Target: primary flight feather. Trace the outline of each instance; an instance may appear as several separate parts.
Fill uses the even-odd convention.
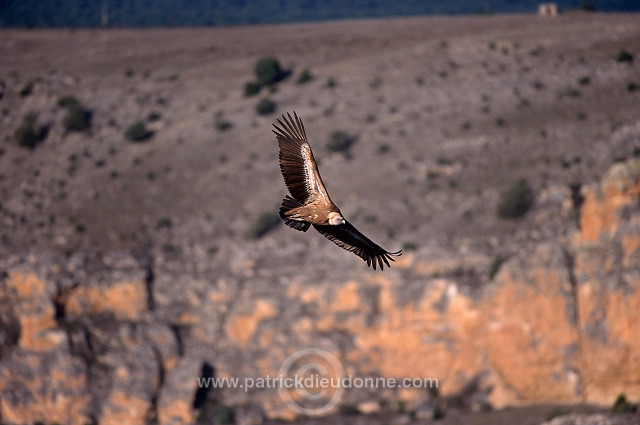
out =
[[[340,247],[357,255],[375,269],[378,264],[381,270],[390,266],[389,260],[394,261],[393,256],[400,256],[402,251],[392,252],[386,251],[357,230],[354,226],[345,220],[337,206],[332,202],[322,181],[301,120],[294,111],[294,117],[289,114],[277,120],[279,125],[274,124],[274,130],[279,146],[279,163],[284,180],[291,196],[285,196],[279,211],[281,217],[288,226],[304,232],[312,225],[317,231]]]

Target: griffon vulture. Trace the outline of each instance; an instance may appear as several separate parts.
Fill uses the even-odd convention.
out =
[[[301,120],[294,111],[294,118],[289,114],[277,120],[279,125],[274,124],[274,130],[279,146],[279,163],[284,180],[291,196],[285,196],[279,211],[280,216],[289,227],[305,232],[312,225],[317,231],[340,247],[359,256],[375,269],[378,264],[381,270],[391,265],[388,260],[395,261],[392,257],[401,255],[401,251],[389,252],[374,243],[345,220],[338,207],[332,202],[322,181]]]

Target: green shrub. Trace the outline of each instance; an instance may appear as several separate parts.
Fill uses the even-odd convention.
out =
[[[49,129],[45,126],[37,126],[37,114],[34,112],[30,112],[25,115],[21,124],[16,130],[14,134],[14,137],[19,146],[34,150],[46,137]]]
[[[67,95],[62,97],[58,100],[57,105],[65,108],[69,107],[80,106],[80,103],[76,97],[69,95]]]
[[[281,220],[278,213],[273,211],[263,211],[258,217],[249,230],[247,236],[251,239],[256,239],[260,238],[278,226]]]
[[[578,84],[584,86],[589,85],[591,81],[589,76],[583,76],[578,79]]]
[[[152,132],[148,130],[144,122],[140,120],[132,124],[125,130],[124,134],[125,138],[133,142],[140,142],[148,140],[153,134]]]
[[[559,407],[554,407],[546,416],[545,420],[548,422],[552,421],[555,418],[566,415],[567,411]]]
[[[257,61],[254,70],[256,78],[256,82],[260,88],[261,87],[274,84],[285,78],[287,74],[282,69],[277,59],[271,56],[266,56]]]
[[[628,51],[624,49],[620,51],[619,52],[616,57],[616,61],[622,63],[632,63],[634,58],[634,56]]]
[[[525,215],[532,206],[534,201],[533,191],[526,179],[521,179],[516,182],[504,190],[500,195],[497,207],[497,213],[498,217],[508,219],[516,219]]]
[[[256,112],[260,115],[266,115],[274,113],[276,109],[276,103],[268,98],[264,98],[260,100],[256,106]]]
[[[29,81],[23,86],[19,92],[20,96],[22,97],[26,97],[32,94],[34,87],[34,83],[33,81]]]
[[[222,132],[230,129],[233,127],[233,123],[230,121],[223,118],[217,118],[214,124],[215,128],[219,131]]]
[[[417,244],[415,242],[411,241],[407,241],[402,244],[402,250],[407,252],[414,251],[418,248]]]
[[[309,82],[313,80],[314,78],[310,71],[308,69],[304,69],[300,74],[296,82],[299,85],[301,85]]]
[[[629,402],[624,394],[620,394],[616,399],[613,404],[611,409],[613,413],[630,413],[636,411],[637,407]]]
[[[64,128],[68,131],[72,131],[79,132],[88,130],[91,126],[92,112],[84,108],[78,104],[67,108],[67,114],[63,120],[63,124]]]
[[[339,412],[344,415],[351,415],[349,416],[357,415],[361,413],[357,406],[353,404],[348,403],[344,403],[339,405]]]
[[[67,110],[67,114],[63,119],[63,125],[66,130],[79,132],[88,130],[91,127],[92,111],[89,110],[83,107],[79,100],[75,96],[67,95],[62,97],[58,100],[57,104]]]
[[[330,135],[326,147],[330,152],[337,153],[341,153],[348,157],[350,149],[355,142],[356,138],[345,131],[341,130],[334,130]]]
[[[147,117],[147,121],[150,122],[156,122],[161,120],[162,119],[162,115],[159,112],[155,111],[151,111]]]
[[[261,89],[261,87],[258,83],[253,81],[248,81],[250,82],[245,83],[244,89],[244,93],[245,97],[250,97],[255,95],[259,93]]]

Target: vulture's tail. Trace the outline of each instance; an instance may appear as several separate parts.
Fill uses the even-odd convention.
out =
[[[306,232],[310,226],[310,223],[293,220],[286,216],[285,213],[292,209],[297,208],[304,205],[293,198],[287,195],[283,200],[279,212],[280,217],[284,220],[285,224],[294,229],[301,231]]]

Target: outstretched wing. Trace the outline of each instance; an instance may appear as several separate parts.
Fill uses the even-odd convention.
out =
[[[360,232],[352,225],[348,221],[341,225],[313,225],[316,230],[328,239],[344,249],[357,255],[367,262],[367,266],[372,266],[375,271],[377,263],[383,271],[385,263],[389,268],[390,264],[388,260],[395,261],[391,256],[399,256],[403,253],[400,251],[392,253],[385,250],[376,244]]]
[[[282,115],[282,120],[278,119],[279,126],[274,124],[275,131],[279,147],[279,161],[282,174],[289,192],[295,200],[303,204],[319,200],[329,203],[330,199],[320,176],[316,162],[307,139],[303,124],[294,111],[294,117],[287,113],[286,117]]]

